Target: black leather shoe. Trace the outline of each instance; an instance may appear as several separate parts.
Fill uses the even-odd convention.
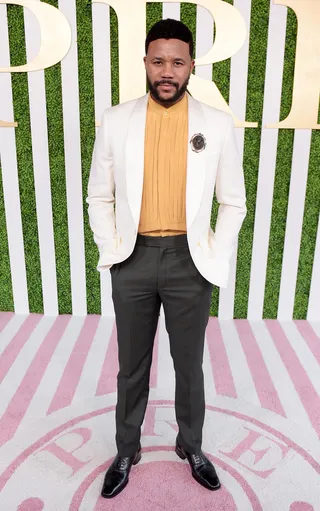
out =
[[[129,481],[129,474],[131,467],[139,462],[141,458],[141,446],[139,443],[139,447],[135,455],[130,457],[122,457],[118,454],[109,468],[106,473],[101,493],[101,496],[105,498],[112,498],[119,494],[125,487]]]
[[[175,452],[182,460],[187,458],[192,470],[192,474],[195,479],[202,485],[208,489],[213,490],[218,490],[221,486],[218,476],[213,465],[203,453],[202,451],[196,454],[191,454],[185,451],[176,439],[176,448]]]

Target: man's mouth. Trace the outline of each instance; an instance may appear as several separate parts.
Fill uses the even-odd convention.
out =
[[[162,84],[158,86],[161,87],[163,90],[168,91],[172,89],[173,87],[173,85],[171,84]]]

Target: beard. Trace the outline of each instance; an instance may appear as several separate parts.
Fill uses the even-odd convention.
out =
[[[188,83],[189,83],[190,75],[187,78],[183,83],[179,89],[178,83],[163,79],[163,80],[152,83],[147,74],[147,85],[151,95],[154,100],[155,100],[163,106],[168,107],[172,105],[178,101],[184,94],[187,89]],[[159,94],[158,90],[158,86],[168,83],[173,86],[176,90],[173,95],[169,98],[164,98]]]

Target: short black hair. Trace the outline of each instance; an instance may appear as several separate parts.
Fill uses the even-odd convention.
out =
[[[189,44],[189,53],[192,59],[194,49],[193,38],[192,33],[186,25],[180,21],[171,18],[167,18],[159,21],[152,26],[147,35],[145,43],[145,53],[147,54],[150,42],[161,38],[168,39],[172,38],[181,40]]]

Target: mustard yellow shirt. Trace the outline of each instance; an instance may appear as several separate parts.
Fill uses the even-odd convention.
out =
[[[144,179],[140,219],[138,232],[143,235],[164,236],[186,233],[186,173],[188,138],[188,100],[186,92],[182,99],[168,109],[153,100],[149,92],[146,121],[144,159]]]

